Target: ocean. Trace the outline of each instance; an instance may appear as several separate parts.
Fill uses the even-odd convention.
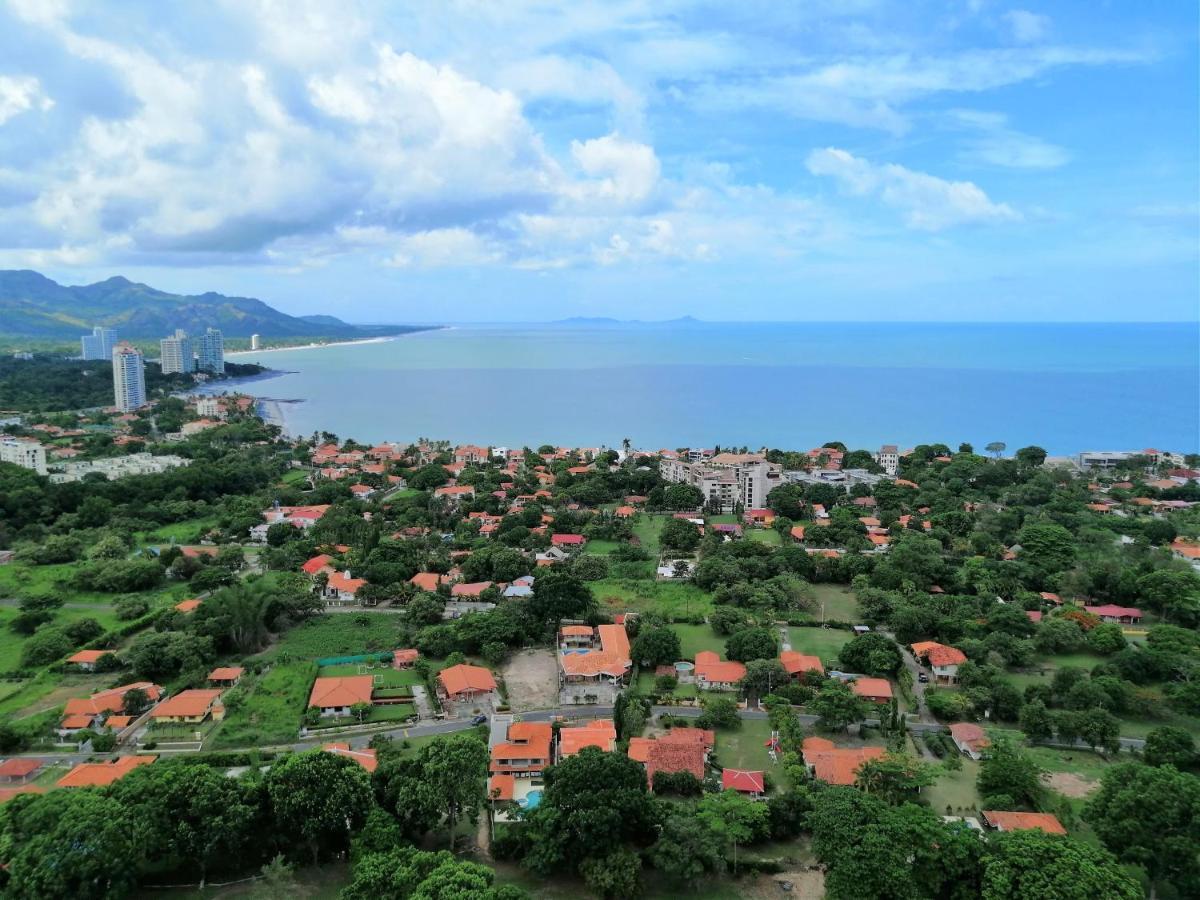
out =
[[[428,438],[506,446],[540,445],[617,446],[627,437],[638,447],[727,446],[806,448],[837,439],[853,447],[971,442],[978,448],[997,439],[1012,448],[1036,443],[1057,456],[1089,449],[1157,449],[1193,452],[1200,448],[1200,324],[1000,324],[683,323],[643,324],[570,323],[554,325],[469,325],[415,333],[384,341],[228,355],[237,362],[256,362],[285,373],[247,386],[258,396],[303,402],[279,404],[289,433],[302,436],[320,430],[366,442]]]

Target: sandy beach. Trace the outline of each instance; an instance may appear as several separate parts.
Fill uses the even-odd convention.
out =
[[[438,329],[443,326],[430,326],[426,328],[422,327],[420,331],[413,331],[400,334],[357,339],[350,339],[338,341],[320,342],[292,346],[263,348],[258,350],[232,351],[224,353],[226,358],[243,357],[249,356],[254,354],[315,349],[356,344],[373,344],[390,342],[407,336],[425,331]]]
[[[259,399],[257,405],[258,415],[268,424],[279,426],[284,436],[289,436],[287,421],[283,409],[284,404],[276,400],[264,399]]]

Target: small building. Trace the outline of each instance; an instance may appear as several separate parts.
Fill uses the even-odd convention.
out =
[[[558,759],[561,760],[574,755],[587,747],[595,747],[605,752],[612,752],[616,743],[616,728],[611,720],[599,719],[578,726],[561,728],[559,732]]]
[[[765,773],[761,771],[752,771],[726,768],[722,773],[722,790],[734,790],[753,799],[761,799],[765,797]]]
[[[334,558],[328,554],[322,553],[308,560],[301,566],[301,570],[310,577],[314,577],[321,573],[330,574],[334,571],[332,564]]]
[[[349,571],[343,572],[335,572],[329,575],[326,583],[322,591],[322,596],[327,607],[344,607],[356,605],[358,601],[358,591],[367,584],[367,580],[362,578],[354,578]]]
[[[57,786],[65,788],[74,787],[104,787],[112,784],[140,766],[151,764],[158,758],[154,755],[122,756],[110,762],[92,763],[82,763],[77,765],[57,781]]]
[[[1023,830],[1041,830],[1048,834],[1067,835],[1066,829],[1054,815],[1046,813],[984,810],[982,814],[986,824],[999,832],[1007,832]]]
[[[203,601],[199,599],[192,598],[182,601],[174,606],[174,609],[183,614],[189,614],[193,613],[201,606]]]
[[[31,758],[11,758],[0,764],[0,782],[11,784],[25,784],[43,765],[42,760]]]
[[[467,599],[475,598],[477,599],[494,584],[492,581],[481,581],[483,582],[461,583],[454,584],[451,589],[451,597]]]
[[[419,657],[419,651],[415,649],[400,649],[393,652],[393,656],[392,660],[393,668],[399,670],[411,668],[415,664]]]
[[[352,749],[348,743],[327,743],[322,746],[323,751],[351,760],[364,768],[368,773],[372,773],[376,770],[378,763],[375,750],[370,748]]]
[[[497,689],[497,685],[491,672],[487,668],[466,664],[460,664],[442,670],[438,675],[438,692],[442,699],[457,702],[465,702],[486,697],[491,697]]]
[[[880,704],[889,703],[893,696],[892,688],[890,682],[884,678],[869,678],[865,677],[853,680],[850,684],[851,689],[856,695]]]
[[[1099,606],[1084,606],[1085,612],[1098,617],[1104,622],[1131,625],[1140,623],[1143,614],[1140,609],[1124,607],[1112,604],[1106,604]]]
[[[359,676],[329,677],[319,677],[315,680],[308,703],[308,708],[317,708],[323,716],[351,716],[351,707],[361,703],[371,704],[374,687],[374,679],[370,674]]]
[[[802,756],[806,766],[814,777],[828,784],[842,786],[853,786],[859,770],[866,761],[882,758],[886,752],[884,747],[837,748],[833,742],[824,738],[814,736],[803,739],[802,748]]]
[[[981,727],[976,723],[952,723],[949,728],[953,741],[959,750],[973,760],[981,760],[983,751],[992,744]]]
[[[66,662],[78,666],[81,670],[90,672],[94,670],[96,665],[103,656],[111,655],[112,651],[108,650],[81,650],[67,658]]]
[[[584,546],[586,542],[586,538],[582,535],[574,534],[560,534],[556,533],[551,536],[551,542],[552,546],[566,548],[578,548]]]
[[[210,672],[207,679],[209,683],[217,687],[226,688],[236,686],[239,682],[245,671],[243,667],[219,667]]]
[[[694,673],[697,686],[704,690],[727,691],[735,690],[746,675],[746,668],[742,663],[734,661],[722,661],[715,651],[700,651],[695,656],[695,668]]]
[[[446,583],[450,580],[447,575],[431,572],[421,572],[416,574],[409,579],[409,583],[413,585],[420,591],[431,593],[436,593],[439,585]]]
[[[957,682],[958,666],[967,661],[966,655],[959,649],[932,641],[913,643],[911,647],[913,655],[916,659],[925,661],[930,667],[933,673],[935,684],[952,684]]]
[[[815,672],[819,675],[824,675],[824,670],[822,662],[818,657],[789,650],[780,652],[780,662],[789,676],[794,679],[802,679],[810,672]]]
[[[210,718],[218,721],[224,717],[224,709],[220,702],[221,690],[215,689],[188,689],[158,704],[150,713],[151,723],[158,724],[180,723],[185,724],[199,724]]]

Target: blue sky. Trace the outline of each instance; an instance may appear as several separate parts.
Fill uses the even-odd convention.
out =
[[[475,2],[379,3],[242,0],[190,3],[11,0],[0,11],[0,267],[37,269],[70,284],[123,274],[168,290],[253,295],[292,313],[332,313],[352,321],[537,321],[579,315],[654,319],[689,314],[716,320],[1193,320],[1200,317],[1200,181],[1197,11],[1195,3],[897,2]]]

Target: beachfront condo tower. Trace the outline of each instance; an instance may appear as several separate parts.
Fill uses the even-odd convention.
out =
[[[172,337],[165,338],[160,341],[160,352],[161,366],[163,374],[178,373],[190,373],[195,370],[196,364],[193,353],[191,339],[185,331],[177,329]]]
[[[261,339],[259,334],[252,334],[250,340],[250,350],[257,350],[261,349]]]
[[[143,357],[141,352],[124,341],[113,349],[112,357],[114,384],[115,405],[121,412],[129,412],[145,405],[146,400]]]
[[[82,359],[87,360],[110,360],[117,340],[117,333],[115,329],[95,326],[91,335],[81,335],[81,341]]]
[[[199,371],[215,374],[224,374],[225,368],[222,331],[209,327],[205,333],[197,337],[197,367]]]

